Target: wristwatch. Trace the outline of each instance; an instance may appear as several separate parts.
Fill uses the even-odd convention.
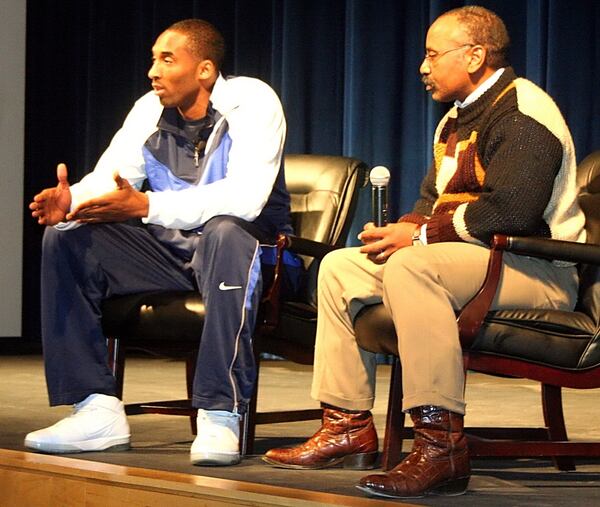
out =
[[[414,246],[423,244],[421,241],[420,237],[421,233],[421,227],[417,226],[413,232],[412,237],[412,245]]]

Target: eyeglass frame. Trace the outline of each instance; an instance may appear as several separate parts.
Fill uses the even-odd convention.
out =
[[[444,51],[438,52],[431,50],[426,50],[425,54],[423,59],[427,61],[429,64],[433,64],[443,56],[451,52],[455,51],[469,47],[471,48],[476,46],[476,44],[468,43],[457,47],[449,49]]]

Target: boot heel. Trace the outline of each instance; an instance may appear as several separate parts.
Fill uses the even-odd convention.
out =
[[[444,496],[456,496],[464,494],[466,492],[468,484],[470,477],[467,476],[450,481],[440,486],[432,491],[433,494]]]
[[[378,455],[378,452],[374,452],[370,453],[364,453],[354,454],[346,456],[343,460],[342,465],[344,469],[362,470],[366,470],[375,468]]]

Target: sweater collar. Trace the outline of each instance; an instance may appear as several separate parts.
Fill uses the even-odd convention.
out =
[[[470,94],[466,98],[463,102],[456,100],[454,104],[460,109],[468,106],[473,103],[495,84],[499,79],[503,73],[505,69],[501,68],[497,70],[487,79]]]
[[[454,106],[454,113],[451,115],[458,117],[460,122],[468,122],[478,117],[486,109],[487,109],[509,84],[516,79],[516,75],[511,67],[506,67],[497,80],[490,88],[486,90],[473,102],[461,108]]]

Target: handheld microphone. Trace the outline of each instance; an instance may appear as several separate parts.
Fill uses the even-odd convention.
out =
[[[372,186],[372,220],[375,226],[380,227],[385,226],[388,221],[388,196],[387,187],[390,177],[390,172],[385,166],[375,166],[370,172],[369,178]]]

